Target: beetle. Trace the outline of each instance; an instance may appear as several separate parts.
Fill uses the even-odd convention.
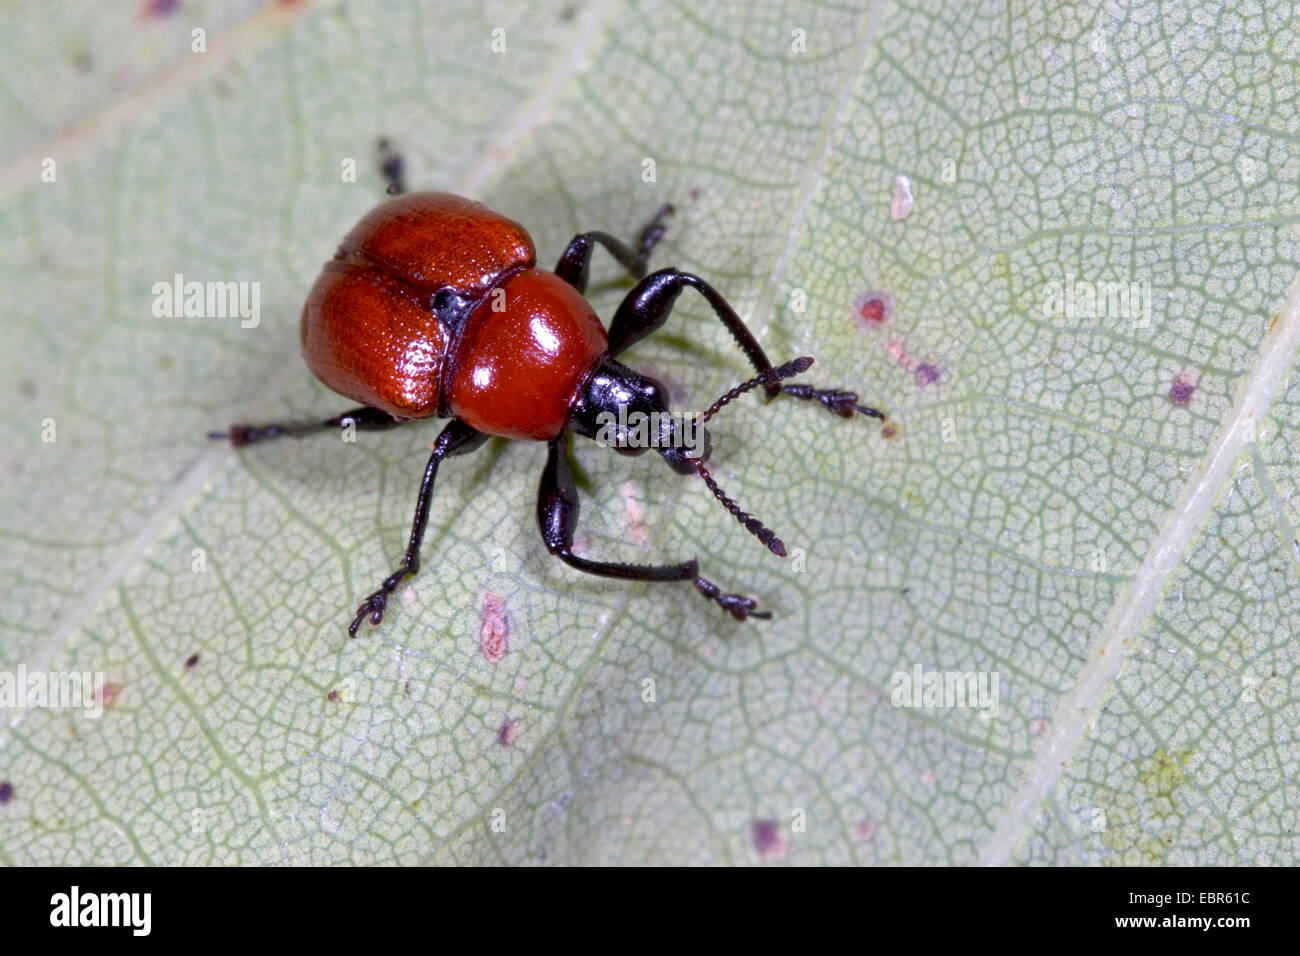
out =
[[[673,207],[665,204],[640,231],[635,247],[599,230],[573,237],[552,272],[537,267],[533,240],[521,225],[475,201],[442,192],[403,192],[401,159],[380,142],[384,172],[392,198],[371,211],[348,233],[311,288],[301,315],[300,338],[306,365],[327,387],[363,405],[320,422],[235,426],[208,435],[237,447],[280,436],[300,436],[346,427],[373,432],[428,418],[450,418],[431,447],[404,556],[396,569],[358,607],[347,632],[354,637],[365,618],[380,625],[388,599],[404,578],[416,574],[436,476],[442,460],[472,452],[492,436],[546,443],[547,456],[540,483],[536,514],[547,550],[580,572],[633,581],[688,582],[737,620],[771,617],[752,597],[727,592],[701,575],[695,558],[674,564],[623,564],[578,555],[573,548],[580,504],[566,455],[566,433],[595,438],[605,434],[618,452],[631,455],[647,451],[624,422],[659,422],[656,449],[677,474],[699,473],[717,500],[774,553],[785,556],[785,546],[769,529],[726,496],[704,464],[712,447],[707,431],[692,451],[685,440],[689,424],[669,416],[668,390],[662,383],[622,364],[616,357],[663,325],[682,291],[690,287],[704,298],[758,374],[721,397],[698,421],[702,422],[743,392],[761,386],[770,400],[781,394],[816,403],[840,417],[886,417],[877,409],[861,406],[855,392],[784,381],[813,364],[807,357],[775,368],[742,320],[717,290],[700,276],[669,267],[647,274],[649,255],[664,235]],[[607,331],[584,296],[592,253],[599,244],[637,280],[618,308]]]

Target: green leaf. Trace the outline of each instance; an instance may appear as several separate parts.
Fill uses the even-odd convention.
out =
[[[180,7],[153,17],[105,1],[71,15],[4,13],[0,245],[6,296],[0,355],[9,413],[0,420],[3,674],[103,674],[102,716],[11,702],[0,730],[0,861],[11,863],[685,863],[1296,863],[1297,592],[1295,464],[1300,432],[1296,26],[1275,11],[1215,5],[802,4],[518,4]],[[630,561],[698,559],[714,581],[756,595],[774,620],[737,624],[682,585],[628,584],[583,576],[547,556],[533,519],[541,447],[497,441],[441,470],[420,572],[380,626],[346,638],[353,607],[397,563],[435,423],[230,450],[203,437],[231,421],[320,419],[350,406],[314,381],[298,355],[297,320],[307,288],[348,227],[383,198],[373,145],[384,134],[403,150],[412,186],[474,194],[531,228],[544,264],[580,229],[628,236],[664,200],[679,210],[654,261],[697,271],[723,290],[775,360],[814,355],[808,381],[855,388],[891,421],[839,420],[805,403],[745,397],[717,417],[715,465],[722,487],[784,537],[792,557],[773,558],[713,502],[700,482],[578,442],[586,554]],[[698,297],[684,295],[666,329],[628,353],[696,410],[747,375],[744,361]],[[153,284],[186,279],[259,282],[262,321],[153,317]],[[894,706],[914,669],[998,680],[994,707]],[[591,299],[607,320],[628,286],[600,252]],[[1084,283],[1134,283],[1127,305],[1112,288],[1090,309]],[[505,656],[483,652],[505,629]]]

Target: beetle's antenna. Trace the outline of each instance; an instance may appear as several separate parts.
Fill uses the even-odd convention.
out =
[[[767,370],[728,391],[718,398],[700,417],[701,423],[706,422],[723,407],[744,393],[760,385],[766,385],[801,374],[814,363],[813,358],[804,356]]]
[[[775,554],[784,558],[787,554],[786,546],[778,536],[754,516],[742,510],[718,485],[716,481],[704,465],[702,457],[689,459],[714,496],[739,522]]]
[[[771,551],[778,556],[784,557],[788,554],[784,543],[773,531],[752,515],[744,511],[722,490],[704,464],[703,455],[689,460],[718,502]],[[729,390],[717,399],[698,419],[701,425],[733,400],[748,391],[761,385],[767,385],[803,373],[814,363],[811,357],[802,357],[770,369]]]

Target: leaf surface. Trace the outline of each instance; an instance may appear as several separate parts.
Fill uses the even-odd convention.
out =
[[[180,8],[153,18],[103,2],[77,18],[7,11],[0,41],[14,70],[1,91],[0,251],[7,294],[0,353],[10,413],[0,420],[1,668],[104,675],[103,714],[9,706],[1,730],[0,860],[11,863],[752,863],[1294,863],[1298,770],[1295,452],[1300,432],[1296,23],[1248,7],[1138,2],[1129,5],[593,3],[499,4]],[[654,261],[700,272],[725,293],[775,360],[814,355],[809,381],[852,388],[890,414],[890,428],[749,395],[717,417],[715,465],[723,488],[782,535],[793,556],[768,555],[691,479],[581,443],[584,553],[631,561],[698,559],[710,578],[756,595],[775,620],[737,625],[683,586],[630,585],[581,576],[546,555],[532,517],[543,449],[496,441],[440,472],[421,570],[380,627],[346,639],[352,607],[397,563],[435,424],[229,450],[202,437],[227,422],[325,418],[349,406],[314,381],[298,356],[297,320],[307,288],[345,230],[383,197],[372,146],[384,134],[404,151],[411,186],[472,194],[528,226],[547,265],[576,231],[601,228],[627,237],[664,200],[679,210]],[[663,332],[638,345],[627,360],[672,385],[683,408],[698,409],[747,375],[743,360],[700,300],[686,294]],[[152,288],[174,276],[259,282],[262,321],[154,317]],[[917,669],[998,677],[997,707],[894,707],[896,676]],[[600,252],[590,299],[608,320],[628,285]],[[1116,285],[1089,308],[1083,283]]]

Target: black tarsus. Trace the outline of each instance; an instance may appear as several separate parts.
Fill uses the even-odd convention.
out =
[[[844,418],[852,418],[855,412],[884,421],[887,416],[876,408],[858,405],[859,397],[856,392],[836,389],[819,389],[807,384],[794,383],[781,385],[781,393],[799,399],[817,402],[834,414]]]

